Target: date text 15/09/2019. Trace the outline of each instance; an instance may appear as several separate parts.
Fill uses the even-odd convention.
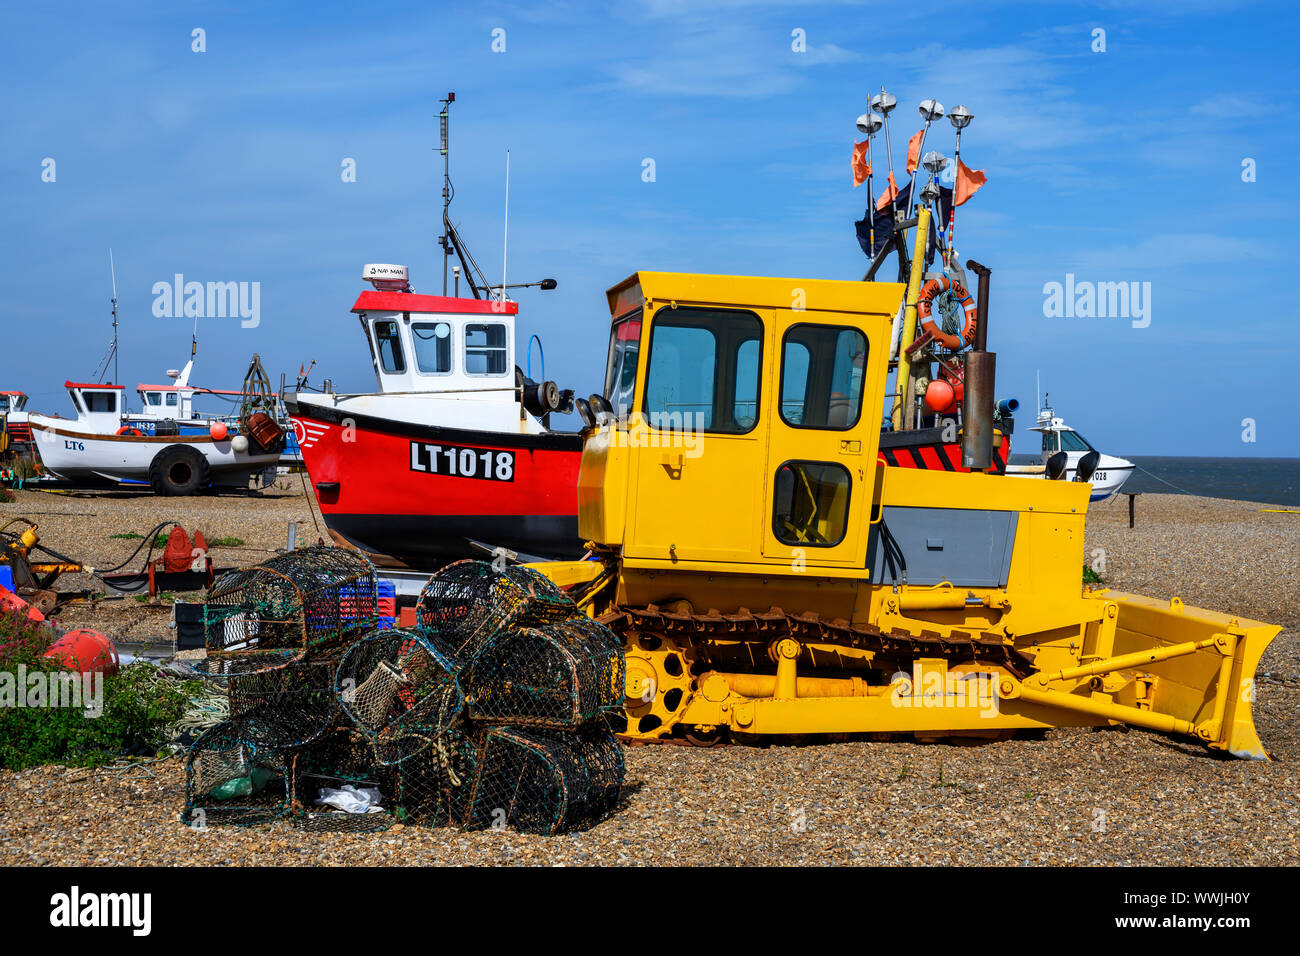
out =
[[[454,477],[507,482],[513,482],[515,473],[515,453],[507,450],[485,449],[445,444],[436,444],[411,441],[410,446],[410,471]]]

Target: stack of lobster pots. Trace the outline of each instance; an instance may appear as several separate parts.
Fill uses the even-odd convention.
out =
[[[187,757],[185,822],[192,826],[259,824],[285,818],[307,829],[375,831],[395,822],[466,829],[507,828],[552,834],[591,826],[617,808],[624,776],[623,753],[605,720],[622,707],[625,667],[620,642],[607,628],[589,619],[550,581],[530,570],[469,561],[451,565],[431,578],[420,596],[414,628],[394,628],[368,560],[353,550],[320,547],[295,551],[221,577],[209,590],[203,610],[208,657],[195,667],[204,678],[221,684],[229,691],[230,718],[194,740]]]

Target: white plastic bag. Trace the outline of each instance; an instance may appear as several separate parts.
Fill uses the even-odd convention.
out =
[[[378,788],[357,788],[351,784],[346,784],[340,789],[322,787],[315,802],[318,805],[330,806],[347,813],[371,813],[384,811],[380,804],[382,797]]]

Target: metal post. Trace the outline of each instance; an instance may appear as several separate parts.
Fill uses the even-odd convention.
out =
[[[977,295],[977,319],[973,349],[980,351],[985,351],[987,344],[989,298],[989,284],[992,270],[972,259],[967,261],[966,268],[976,273],[979,278],[979,283]]]
[[[919,209],[917,220],[917,232],[908,285],[903,329],[900,343],[896,382],[898,397],[892,412],[893,430],[902,430],[904,410],[911,408],[911,362],[906,351],[915,339],[917,323],[917,308],[929,234],[930,212],[928,207],[924,206]],[[908,413],[909,423],[912,416]]]

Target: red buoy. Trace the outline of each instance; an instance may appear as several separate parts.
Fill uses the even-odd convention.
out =
[[[51,645],[43,655],[47,658],[56,659],[65,667],[84,673],[98,672],[108,676],[116,673],[119,665],[117,651],[111,640],[102,633],[87,629],[78,629],[67,632]]]
[[[209,430],[211,438],[217,441],[221,441],[226,439],[228,434],[228,427],[224,422],[215,421],[210,424]]]
[[[925,393],[925,403],[930,410],[937,413],[947,411],[953,404],[956,396],[953,386],[947,381],[940,379],[930,381]]]

